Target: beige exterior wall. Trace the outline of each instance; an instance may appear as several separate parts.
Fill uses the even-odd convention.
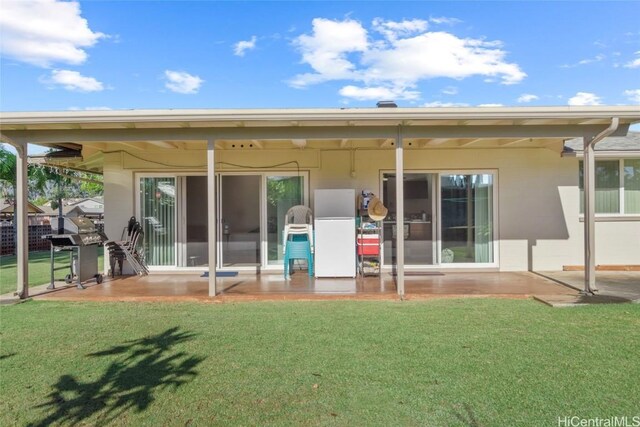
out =
[[[497,191],[493,194],[497,198],[498,248],[499,266],[502,271],[559,270],[564,265],[579,265],[583,263],[583,225],[579,217],[578,160],[573,158],[563,158],[555,151],[538,148],[509,148],[499,149],[405,149],[405,171],[495,171],[497,176]],[[282,150],[216,150],[216,161],[259,167],[297,160],[301,170],[308,171],[310,178],[310,202],[313,207],[313,190],[317,188],[354,188],[358,191],[366,188],[380,194],[380,174],[382,170],[394,171],[395,165],[395,153],[393,149],[331,150],[307,149]],[[135,152],[137,157],[169,165],[182,166],[174,168],[137,159],[124,153],[106,154],[104,167],[105,197],[105,229],[109,237],[118,239],[129,217],[135,214],[135,172],[206,172],[206,150],[161,150],[154,151]],[[596,223],[596,264],[640,264],[640,220],[623,222],[601,221]],[[218,163],[216,170],[222,172],[240,169]],[[295,171],[294,164],[277,169]]]

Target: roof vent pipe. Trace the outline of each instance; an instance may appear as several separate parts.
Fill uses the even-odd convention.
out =
[[[377,102],[376,106],[379,108],[397,108],[397,104],[393,101],[388,100],[386,101],[381,101]]]

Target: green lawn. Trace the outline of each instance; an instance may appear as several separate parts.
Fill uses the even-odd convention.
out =
[[[50,251],[29,252],[29,286],[41,285],[50,282]],[[16,256],[0,256],[0,295],[3,294],[16,291],[16,276],[17,272],[16,265]],[[69,252],[59,252],[55,254],[56,270],[56,279],[63,279],[69,272]],[[98,251],[99,256],[98,263],[98,269],[102,271],[103,261],[103,248],[99,246]]]
[[[526,300],[455,299],[424,302],[270,302],[213,304],[28,302],[0,308],[0,425],[185,425],[312,425],[557,426],[558,417],[577,416],[584,418],[640,415],[640,304],[604,305],[570,309],[555,309]]]

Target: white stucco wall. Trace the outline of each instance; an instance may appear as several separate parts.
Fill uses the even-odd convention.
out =
[[[499,244],[499,266],[502,271],[559,270],[565,265],[579,265],[583,263],[583,224],[579,218],[578,161],[571,158],[562,158],[557,152],[540,148],[464,149],[405,149],[405,171],[437,171],[492,170],[497,171],[498,226]],[[380,194],[380,171],[395,169],[395,153],[393,149],[367,150],[261,150],[217,150],[215,160],[244,165],[263,166],[296,160],[301,170],[309,171],[311,204],[314,188],[354,188],[359,191],[365,188]],[[109,237],[118,238],[129,217],[135,214],[135,172],[206,172],[205,151],[156,150],[136,152],[136,156],[163,163],[185,167],[173,169],[153,163],[148,163],[121,153],[105,154],[104,176],[105,188],[105,230]],[[640,221],[601,221],[596,223],[596,264],[640,264]],[[218,171],[238,170],[225,165],[217,165]],[[286,170],[297,170],[294,164]]]

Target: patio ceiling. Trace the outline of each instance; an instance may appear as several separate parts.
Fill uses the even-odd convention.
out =
[[[58,164],[101,172],[103,152],[118,150],[135,154],[144,151],[185,150],[206,151],[208,140],[215,140],[216,150],[346,149],[394,149],[398,126],[403,127],[404,149],[525,148],[547,148],[561,153],[565,139],[596,134],[610,123],[612,116],[620,118],[619,135],[626,135],[629,124],[640,121],[640,107],[545,107],[501,108],[391,108],[355,109],[185,110],[144,110],[1,113],[0,129],[4,138],[58,148],[82,150],[82,158],[47,159],[47,163]]]

